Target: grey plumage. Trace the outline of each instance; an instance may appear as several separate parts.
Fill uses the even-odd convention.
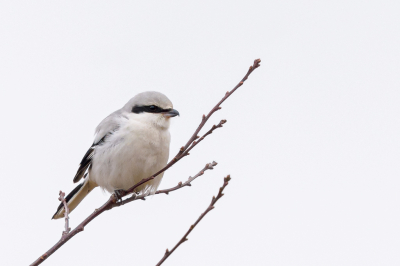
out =
[[[92,189],[98,186],[109,192],[119,189],[127,189],[136,183],[161,169],[167,163],[169,152],[170,135],[168,130],[170,122],[170,118],[180,114],[173,107],[172,103],[164,94],[153,91],[149,91],[138,94],[127,102],[123,107],[108,116],[97,126],[95,138],[93,144],[84,156],[73,181],[77,182],[84,177],[84,181],[67,196],[68,205],[71,212]],[[136,193],[154,193],[160,183],[163,173],[153,180],[137,188]],[[53,218],[61,218],[65,209],[60,205]]]

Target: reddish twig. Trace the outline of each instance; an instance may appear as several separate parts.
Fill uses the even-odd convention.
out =
[[[158,175],[168,169],[185,156],[189,155],[189,151],[192,149],[208,135],[212,133],[216,129],[221,127],[227,120],[223,120],[217,125],[215,125],[208,131],[196,142],[195,140],[199,138],[198,134],[212,115],[212,114],[221,109],[220,105],[241,86],[242,86],[244,82],[254,70],[260,66],[261,59],[256,59],[244,77],[230,92],[228,91],[225,95],[209,113],[207,116],[203,115],[202,120],[192,136],[186,144],[182,146],[176,156],[163,168],[150,177],[142,180],[126,191],[120,191],[118,198],[115,193],[110,196],[109,200],[93,213],[90,215],[80,224],[73,230],[67,234],[66,234],[51,248],[34,262],[30,266],[35,266],[40,264],[70,239],[78,233],[84,230],[84,227],[95,218],[103,212],[112,208],[119,198],[125,196],[134,192],[135,188],[153,179]]]
[[[167,249],[163,257],[156,265],[156,266],[160,266],[179,246],[183,243],[188,240],[188,236],[191,232],[196,226],[204,217],[206,214],[215,208],[214,206],[215,204],[224,194],[222,193],[225,188],[229,183],[231,179],[229,174],[224,180],[223,186],[221,187],[220,188],[217,196],[212,198],[212,200],[210,204],[206,210],[200,216],[193,225],[191,225],[189,229],[185,234],[173,248],[170,252],[168,249]]]
[[[161,190],[158,191],[154,194],[161,194],[163,193],[168,195],[169,193],[170,192],[171,192],[186,186],[191,186],[191,182],[195,180],[198,177],[203,175],[206,170],[212,170],[217,164],[217,162],[213,161],[214,162],[205,165],[205,166],[199,173],[192,177],[189,176],[188,180],[185,182],[184,183],[180,182],[179,182],[177,186],[174,187],[169,189]]]
[[[71,229],[70,227],[69,229],[69,209],[66,201],[64,197],[65,197],[65,193],[61,191],[60,190],[59,195],[61,197],[57,198],[63,203],[65,211],[64,213],[65,219],[65,231],[62,232],[62,237],[63,237],[69,233]]]
[[[183,183],[179,182],[177,186],[167,189],[159,190],[154,193],[156,194],[167,194],[168,196],[169,192],[171,192],[184,187],[187,186],[191,186],[191,182],[201,175],[203,175],[206,170],[212,170],[217,164],[218,163],[214,161],[211,163],[206,164],[204,168],[198,173],[194,176],[193,177],[189,177],[187,181]],[[137,200],[144,200],[148,196],[143,194],[139,196],[135,194],[132,195],[132,196],[122,201],[114,203],[112,207],[118,207],[126,204],[127,203]]]

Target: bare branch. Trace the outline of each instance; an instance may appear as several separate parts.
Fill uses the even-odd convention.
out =
[[[63,203],[65,211],[64,213],[65,219],[65,231],[62,232],[62,236],[66,235],[70,232],[71,228],[69,228],[69,209],[65,198],[65,193],[61,191],[60,190],[59,195],[61,197],[57,198]]]
[[[189,151],[191,150],[207,136],[211,134],[215,129],[220,128],[228,121],[226,120],[221,120],[217,125],[213,125],[211,129],[204,134],[200,139],[196,141],[196,140],[192,142],[190,146],[189,146],[187,150],[186,150],[182,153],[182,157],[189,155]]]
[[[193,225],[191,225],[189,229],[185,234],[173,248],[170,252],[168,249],[167,249],[163,257],[156,265],[156,266],[160,266],[179,246],[183,243],[188,240],[188,236],[191,232],[196,226],[204,217],[210,211],[216,207],[214,207],[215,203],[225,194],[222,193],[225,188],[229,183],[231,179],[229,174],[225,179],[224,177],[224,182],[222,187],[220,187],[219,191],[216,197],[213,196],[212,200],[210,204],[205,211],[200,216]]]
[[[212,170],[217,164],[217,162],[213,161],[212,163],[206,164],[206,166],[197,174],[193,177],[189,177],[187,181],[183,183],[179,182],[177,186],[169,189],[161,190],[158,191],[154,194],[160,194],[164,193],[168,195],[169,192],[174,191],[183,187],[187,186],[191,186],[191,182],[201,175],[203,175],[206,170]]]
[[[214,161],[211,163],[206,164],[204,168],[198,173],[194,176],[193,177],[189,177],[187,181],[183,183],[179,182],[177,186],[168,189],[160,190],[156,191],[155,194],[167,194],[168,196],[169,192],[171,192],[177,190],[186,186],[191,186],[191,182],[201,175],[203,175],[206,170],[212,170],[217,164],[218,163]],[[142,195],[138,196],[134,193],[132,196],[122,201],[114,203],[111,207],[118,207],[126,204],[127,203],[138,200],[144,200],[148,196],[146,195]]]
[[[230,92],[228,91],[222,99],[217,104],[208,114],[207,116],[203,115],[202,120],[200,124],[192,136],[186,144],[187,145],[183,146],[177,156],[181,153],[183,153],[191,144],[194,140],[198,138],[198,134],[203,127],[207,121],[212,115],[215,112],[220,109],[221,109],[220,105],[231,95],[241,86],[243,85],[244,81],[246,81],[251,73],[257,68],[260,66],[261,59],[256,59],[253,64],[249,69],[245,76],[242,79]]]

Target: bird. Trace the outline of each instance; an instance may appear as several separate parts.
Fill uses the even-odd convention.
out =
[[[138,94],[129,100],[123,107],[104,118],[96,128],[94,142],[83,157],[73,181],[75,183],[84,180],[64,198],[71,213],[78,205],[94,188],[99,187],[110,193],[120,190],[126,190],[133,186],[143,179],[149,177],[164,167],[167,163],[169,155],[170,138],[170,118],[179,116],[179,112],[173,108],[173,104],[164,94],[154,91],[147,91]],[[154,194],[160,183],[164,173],[161,173],[152,180],[136,188],[135,193],[148,195]],[[65,209],[62,201],[52,219],[58,219],[64,217]]]

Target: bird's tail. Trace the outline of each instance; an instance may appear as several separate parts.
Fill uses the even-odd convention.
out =
[[[89,178],[86,178],[83,183],[80,184],[66,196],[67,205],[68,205],[69,212],[72,212],[78,205],[97,185],[96,183],[89,181]],[[63,203],[61,203],[58,207],[56,213],[53,215],[52,219],[58,219],[64,217],[64,212],[65,212]]]

